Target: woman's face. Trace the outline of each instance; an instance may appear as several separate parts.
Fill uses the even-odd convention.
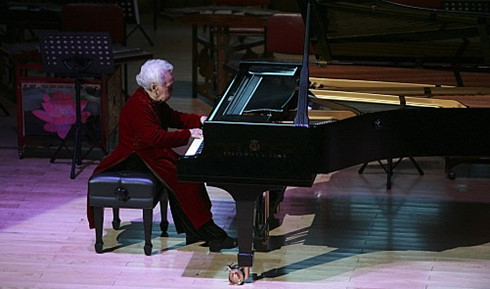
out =
[[[173,91],[174,87],[174,77],[172,73],[168,72],[167,71],[163,77],[162,84],[163,85],[157,84],[152,84],[152,92],[154,93],[150,93],[150,96],[156,101],[163,102],[167,101],[170,97]]]

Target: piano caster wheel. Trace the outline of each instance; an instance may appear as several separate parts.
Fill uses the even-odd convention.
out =
[[[246,276],[245,271],[243,267],[238,267],[238,265],[228,265],[229,275],[229,277],[228,278],[231,285],[242,285],[244,282]]]

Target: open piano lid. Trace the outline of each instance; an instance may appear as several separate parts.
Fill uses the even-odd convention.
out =
[[[486,11],[467,12],[444,10],[441,1],[435,1],[441,4],[441,8],[432,8],[438,5],[424,5],[429,8],[410,6],[392,1],[373,0],[297,0],[304,20],[308,1],[312,3],[311,26],[311,42],[314,48],[318,64],[323,67],[330,63],[365,65],[378,65],[404,67],[412,67],[466,71],[487,71],[490,66],[490,43],[488,34],[490,22],[490,14]]]

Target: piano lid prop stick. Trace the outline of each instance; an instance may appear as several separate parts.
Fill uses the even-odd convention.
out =
[[[295,126],[309,127],[308,110],[307,101],[309,74],[308,61],[309,63],[309,44],[310,16],[311,4],[308,0],[307,6],[307,10],[305,28],[304,47],[302,65],[300,76],[300,80],[299,87],[297,109],[296,115],[294,121]]]

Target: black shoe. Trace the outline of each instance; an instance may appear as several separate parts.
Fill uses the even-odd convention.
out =
[[[201,240],[195,236],[193,235],[188,234],[187,236],[186,234],[186,245],[188,245],[196,243],[201,241],[203,240]]]
[[[161,237],[167,237],[169,236],[167,230],[168,232],[169,223],[167,221],[163,221],[160,223]]]
[[[212,252],[220,252],[222,248],[223,249],[229,249],[237,247],[238,243],[238,242],[237,238],[236,238],[227,237],[223,239],[217,239],[208,241],[209,250]]]

